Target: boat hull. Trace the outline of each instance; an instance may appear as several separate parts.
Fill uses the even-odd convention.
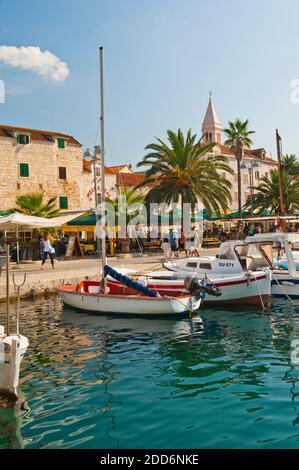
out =
[[[287,272],[280,272],[274,274],[271,284],[271,293],[273,297],[278,298],[284,298],[288,296],[292,299],[299,299],[299,278],[290,276]]]
[[[148,296],[121,294],[117,295],[88,293],[84,292],[76,292],[77,286],[71,285],[64,285],[60,286],[56,286],[55,289],[64,304],[75,308],[100,314],[107,314],[124,315],[128,316],[133,315],[147,316],[176,315],[198,310],[202,299],[196,299],[190,295],[186,295],[178,297],[148,297]]]
[[[28,340],[25,336],[13,334],[8,336],[4,335],[2,328],[0,326],[0,395],[14,399],[18,399],[18,395],[17,388],[18,390],[20,368],[21,362],[27,350],[29,344]]]

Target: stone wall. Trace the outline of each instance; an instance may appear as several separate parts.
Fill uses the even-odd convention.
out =
[[[18,144],[14,138],[5,138],[1,137],[0,142],[0,209],[9,209],[15,206],[15,200],[17,196],[30,192],[39,192],[44,191],[46,198],[57,197],[57,207],[59,204],[59,196],[68,196],[68,209],[75,209],[80,208],[80,179],[82,175],[82,150],[81,145],[68,144],[67,141],[64,149],[58,148],[57,141],[53,142],[46,142],[32,141],[26,145]],[[20,163],[29,163],[29,177],[20,177]],[[66,180],[59,179],[59,166],[66,168]]]

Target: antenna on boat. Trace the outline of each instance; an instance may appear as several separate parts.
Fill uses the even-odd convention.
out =
[[[101,243],[101,253],[103,284],[104,292],[106,292],[106,285],[104,273],[104,267],[106,263],[106,235],[105,224],[103,227],[103,222],[105,218],[105,147],[104,124],[104,87],[103,64],[103,47],[99,47],[100,71],[100,132],[101,140],[100,144],[101,150],[101,214],[102,220]]]

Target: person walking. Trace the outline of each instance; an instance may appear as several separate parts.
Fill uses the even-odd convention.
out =
[[[199,253],[197,248],[199,243],[199,239],[195,230],[195,227],[192,227],[191,230],[191,235],[189,239],[188,254],[189,257],[194,256],[198,257],[199,255]]]
[[[173,228],[170,228],[169,235],[170,243],[171,255],[171,259],[173,258],[173,254],[177,257],[179,256],[178,251],[178,246],[179,248],[178,241],[178,235],[173,230]]]
[[[42,270],[44,269],[44,265],[48,255],[49,255],[51,261],[52,269],[54,269],[54,255],[55,251],[51,244],[50,240],[48,236],[45,236],[43,242],[43,253],[41,269]]]
[[[182,233],[179,239],[179,254],[183,251],[185,253],[185,257],[187,257],[188,252],[187,251],[186,245],[187,239],[186,235],[183,233]]]

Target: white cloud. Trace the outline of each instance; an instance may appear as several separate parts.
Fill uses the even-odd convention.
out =
[[[6,46],[0,46],[0,62],[12,67],[18,67],[23,69],[30,70],[55,81],[64,81],[70,72],[66,63],[59,60],[60,59],[49,51],[41,51],[39,47],[27,46],[29,47],[24,47]]]

